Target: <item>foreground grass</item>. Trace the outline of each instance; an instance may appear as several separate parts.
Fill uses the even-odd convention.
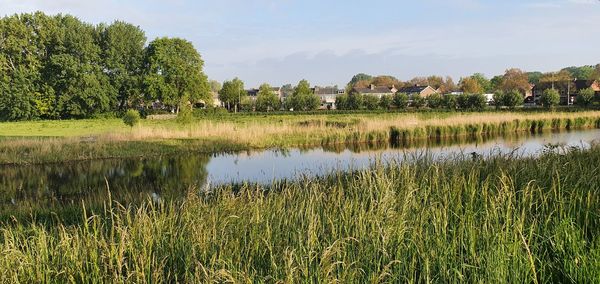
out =
[[[137,127],[129,128],[117,119],[69,121],[0,123],[0,152],[0,164],[28,164],[117,157],[130,157],[156,155],[190,151],[211,152],[218,150],[229,151],[277,147],[326,146],[338,144],[368,143],[403,143],[430,138],[454,138],[464,136],[497,135],[528,131],[537,132],[549,130],[595,128],[600,127],[600,111],[582,111],[578,112],[500,112],[466,113],[442,112],[402,113],[311,114],[287,115],[233,115],[198,118],[189,125],[179,125],[173,120],[145,120]]]
[[[600,278],[600,176],[596,165],[600,164],[600,147],[587,151],[575,150],[566,155],[546,154],[538,158],[495,157],[485,160],[463,159],[432,163],[427,157],[415,158],[415,162],[385,166],[374,164],[371,169],[352,173],[332,173],[324,177],[275,184],[268,188],[253,186],[225,186],[206,193],[191,189],[185,202],[123,206],[112,204],[99,214],[86,213],[83,224],[72,226],[47,226],[37,223],[5,223],[0,231],[0,281],[5,282],[190,282],[304,283],[308,282],[375,283],[432,282],[455,283],[596,283]]]

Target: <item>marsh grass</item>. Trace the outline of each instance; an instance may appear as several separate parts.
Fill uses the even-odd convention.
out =
[[[64,135],[65,128],[74,128],[70,136],[45,138],[31,137],[22,137],[0,141],[0,164],[27,164],[118,157],[134,157],[186,152],[201,152],[228,151],[285,147],[347,145],[359,143],[404,143],[430,139],[456,139],[462,136],[477,136],[511,134],[522,132],[541,132],[550,130],[600,128],[600,111],[584,111],[579,112],[535,112],[531,113],[515,112],[465,113],[432,112],[418,113],[394,113],[343,115],[287,115],[261,116],[257,115],[237,116],[233,115],[222,118],[207,118],[184,125],[177,124],[175,120],[159,121],[146,121],[130,129],[122,123],[115,125],[113,120],[93,120],[57,122],[35,122],[0,124],[0,135],[20,135],[24,133],[19,127],[29,129],[30,135],[49,136],[53,134]],[[53,124],[44,128],[44,123]]]
[[[49,227],[36,223],[9,222],[0,229],[0,281],[5,282],[156,282],[339,283],[594,283],[600,279],[600,176],[596,165],[600,164],[600,147],[585,151],[571,149],[566,155],[550,151],[537,158],[521,158],[508,155],[476,159],[468,157],[435,162],[427,155],[415,156],[409,163],[392,163],[386,166],[375,160],[370,169],[350,173],[334,172],[319,178],[307,178],[293,182],[276,182],[267,187],[252,185],[228,185],[205,191],[191,188],[185,202],[146,203],[139,206],[123,206],[109,201],[102,212],[95,214],[85,211],[82,224],[71,226],[61,225]]]

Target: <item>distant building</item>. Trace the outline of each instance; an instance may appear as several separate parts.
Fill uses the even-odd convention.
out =
[[[320,109],[336,109],[336,104],[335,106],[336,99],[339,95],[343,95],[344,94],[344,90],[342,90],[337,87],[321,87],[315,86],[313,89],[314,94],[320,98],[321,100],[321,104]]]
[[[353,88],[353,91],[359,94],[364,95],[369,95],[374,96],[380,99],[382,96],[387,95],[392,95],[399,91],[398,90],[393,84],[391,87],[385,86],[376,86],[372,84],[367,88]]]
[[[259,91],[259,89],[255,88],[251,88],[253,89],[246,90],[246,92],[248,96],[251,100],[256,101]],[[282,99],[282,92],[280,87],[272,87],[271,90],[271,92],[277,96],[281,101]]]
[[[404,87],[398,90],[398,92],[403,93],[410,95],[418,94],[422,97],[427,97],[438,92],[436,89],[430,86],[428,86],[412,85],[414,86]]]
[[[564,87],[560,88],[557,86],[555,89],[559,92],[561,104],[567,104],[567,102],[570,104],[574,103],[579,92],[584,89],[590,88],[595,91],[596,96],[600,96],[600,82],[597,80],[574,80],[572,85],[565,89]],[[532,94],[534,102],[538,103],[545,90],[552,88],[552,83],[540,83],[532,87]]]

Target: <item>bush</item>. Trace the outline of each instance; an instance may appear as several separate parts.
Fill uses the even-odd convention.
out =
[[[456,110],[458,105],[457,98],[457,96],[453,95],[444,95],[443,98],[442,103],[444,108],[451,110]]]
[[[379,106],[383,109],[387,110],[390,109],[393,103],[392,97],[388,95],[384,95],[380,98],[379,102]]]
[[[372,95],[365,95],[363,100],[365,108],[369,110],[375,110],[377,109],[379,104],[379,100],[376,96]]]
[[[346,94],[342,94],[344,95],[337,96],[335,101],[336,109],[341,110],[348,110],[348,95]]]
[[[493,103],[496,108],[496,109],[500,109],[503,105],[504,107],[505,100],[505,96],[504,92],[500,91],[497,92],[493,94]]]
[[[176,121],[180,124],[189,124],[192,122],[193,118],[193,114],[191,106],[187,105],[182,105],[184,106],[180,107],[179,113],[177,115]]]
[[[469,108],[471,109],[482,110],[486,108],[487,104],[487,99],[485,95],[481,94],[473,94],[469,96]]]
[[[590,88],[585,88],[587,89],[580,90],[578,95],[576,98],[576,103],[581,106],[583,107],[587,107],[592,104],[593,100],[594,100],[595,92],[594,90]]]
[[[524,99],[520,92],[516,90],[514,90],[510,92],[503,96],[503,105],[513,109],[517,106],[523,105]]]
[[[434,93],[427,97],[427,104],[430,108],[435,109],[439,108],[443,106],[443,100],[442,96],[438,93]]]
[[[457,103],[457,107],[464,110],[470,108],[470,95],[465,93],[458,95],[456,99]]]
[[[402,109],[406,109],[408,106],[409,102],[409,98],[407,94],[403,93],[397,93],[394,95],[393,102],[394,104],[397,108]]]
[[[410,96],[411,106],[418,109],[419,108],[424,107],[426,104],[426,99],[420,96],[420,94],[414,94]]]
[[[140,113],[136,110],[131,109],[127,111],[123,117],[123,122],[127,125],[131,127],[135,126],[135,125],[139,124],[140,120]]]
[[[544,107],[549,108],[555,107],[555,106],[559,104],[560,100],[560,96],[557,90],[553,89],[548,89],[544,91],[542,97],[541,95],[540,101]]]

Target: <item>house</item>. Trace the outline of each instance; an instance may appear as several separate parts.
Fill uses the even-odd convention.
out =
[[[336,99],[339,95],[343,95],[345,90],[341,90],[337,87],[321,87],[315,86],[313,89],[314,94],[320,98],[321,100],[321,104],[320,109],[336,109],[336,104],[335,106]]]
[[[256,101],[259,91],[259,89],[255,88],[247,90],[246,91],[246,92],[248,96],[251,100]],[[281,101],[282,98],[282,92],[280,87],[272,87],[271,90],[271,92],[277,96]]]
[[[359,94],[364,95],[369,95],[377,97],[379,100],[382,96],[387,95],[394,95],[398,90],[398,88],[397,90],[393,84],[391,87],[385,86],[376,86],[372,84],[369,87],[365,88],[353,88],[353,91]]]
[[[412,95],[417,94],[422,97],[428,97],[428,96],[438,92],[436,89],[430,86],[428,86],[412,85],[414,86],[404,87],[397,91],[401,93],[407,93],[405,94]]]
[[[567,88],[562,87],[562,88],[557,85],[555,89],[559,92],[560,96],[560,104],[571,104],[575,102],[577,96],[579,91],[588,88],[594,90],[596,95],[600,97],[600,82],[597,80],[574,80],[573,84],[569,84]],[[532,87],[532,94],[535,102],[537,103],[543,94],[545,90],[552,88],[552,83],[540,83]],[[566,98],[569,97],[570,101]]]
[[[595,91],[595,95],[600,95],[600,82],[597,80],[576,80],[575,83],[575,87],[577,91],[576,94],[581,90],[585,89],[590,88]]]

